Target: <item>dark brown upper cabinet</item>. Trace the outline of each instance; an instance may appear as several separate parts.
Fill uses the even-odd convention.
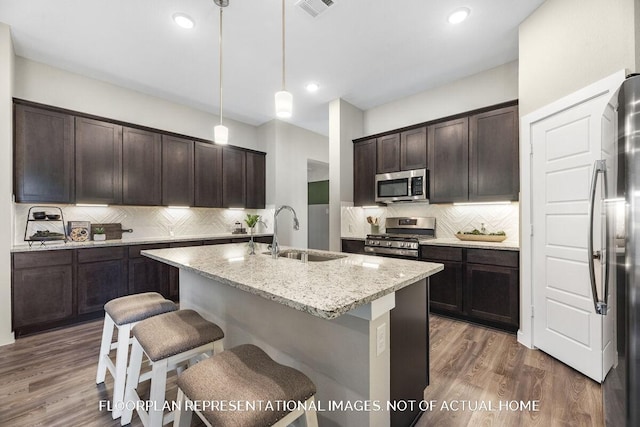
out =
[[[223,177],[222,181],[223,191],[223,202],[222,206],[226,208],[235,207],[246,207],[246,160],[245,151],[236,149],[226,146],[223,150]]]
[[[76,203],[118,204],[122,204],[122,126],[115,124],[76,116],[75,123],[76,134],[75,155]]]
[[[194,142],[190,140],[164,135],[162,137],[162,205],[194,206]]]
[[[419,128],[403,132],[400,135],[400,170],[406,171],[404,170],[422,169],[427,168],[427,132],[426,127],[421,127]]]
[[[265,179],[266,157],[264,154],[251,152],[246,152],[246,208],[259,209],[265,209]]]
[[[376,153],[377,151],[377,139],[371,139],[354,143],[354,206],[367,206],[376,205],[375,198]]]
[[[400,170],[400,134],[393,134],[387,135],[377,138],[377,173],[385,173],[396,172]]]
[[[475,201],[518,200],[519,192],[519,165],[518,106],[510,106],[470,116],[469,155],[469,201]]]
[[[35,107],[15,104],[14,188],[16,202],[40,202],[71,203],[75,202],[74,181],[74,119],[72,115],[47,110]]]
[[[200,207],[222,207],[222,147],[209,143],[199,142],[195,142],[195,206]]]
[[[161,168],[162,150],[160,134],[133,128],[124,127],[123,132],[123,153],[122,160],[123,176],[122,180],[123,190],[123,205],[160,205],[162,194],[162,172]]]
[[[430,203],[444,203],[468,201],[468,118],[462,118],[435,124],[428,127],[428,137],[430,197]]]

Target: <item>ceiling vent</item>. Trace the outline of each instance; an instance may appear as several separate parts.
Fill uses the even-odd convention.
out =
[[[295,6],[298,6],[314,18],[326,11],[330,7],[335,4],[333,0],[298,0]]]

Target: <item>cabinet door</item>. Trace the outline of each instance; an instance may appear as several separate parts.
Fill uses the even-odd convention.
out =
[[[376,205],[375,198],[376,153],[376,139],[368,140],[354,143],[354,205],[359,206]]]
[[[348,239],[343,238],[341,241],[341,251],[346,253],[363,254],[367,254],[364,250],[364,246],[365,244],[364,240]]]
[[[396,172],[400,170],[400,134],[391,134],[393,135],[388,135],[377,138],[377,173],[383,173]]]
[[[517,105],[475,115],[470,117],[469,188],[469,200],[479,201],[518,200],[519,190],[519,165],[518,110]]]
[[[223,150],[223,207],[227,208],[232,207],[245,207],[246,203],[246,157],[244,151],[225,147]]]
[[[407,131],[401,133],[400,142],[400,169],[404,171],[405,170],[420,169],[427,168],[427,136],[426,127],[422,127],[420,128]]]
[[[430,261],[444,264],[444,270],[430,277],[430,306],[433,311],[437,313],[442,313],[463,314],[463,263],[432,260]]]
[[[129,259],[128,269],[129,279],[129,294],[134,294],[146,292],[158,292],[168,299],[169,295],[169,288],[168,284],[169,278],[168,265],[145,257]]]
[[[162,205],[194,206],[194,142],[192,141],[163,135],[162,140]]]
[[[105,303],[113,299],[127,294],[128,288],[126,272],[126,264],[124,260],[111,260],[107,261],[77,264],[77,306],[78,314],[84,314],[102,311]]]
[[[195,206],[200,207],[222,207],[222,147],[211,144],[200,142],[195,142]]]
[[[464,201],[468,201],[468,118],[462,118],[432,125],[428,127],[428,160],[430,176],[430,203],[446,203]]]
[[[74,146],[73,116],[38,108],[15,104],[14,174],[15,196],[17,202],[41,202],[74,203],[74,170],[73,166]]]
[[[83,203],[122,204],[122,127],[115,124],[84,118],[75,117],[76,135],[75,162],[76,202]]]
[[[466,289],[464,299],[465,314],[473,318],[498,323],[505,325],[511,330],[517,330],[519,323],[519,294],[518,269],[496,266],[466,263]]]
[[[123,204],[130,205],[161,205],[161,187],[161,138],[159,134],[137,129],[124,127],[123,132]]]
[[[21,334],[20,329],[27,326],[45,324],[42,329],[46,329],[48,324],[73,318],[73,295],[72,264],[17,270],[13,271],[13,301],[12,305],[13,313],[13,327],[17,335]]]
[[[256,209],[265,209],[265,164],[266,159],[264,154],[248,152],[246,154],[246,169],[247,173],[246,188],[246,207]]]

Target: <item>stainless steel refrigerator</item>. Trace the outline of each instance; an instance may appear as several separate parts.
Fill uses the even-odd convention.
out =
[[[617,357],[603,384],[603,399],[606,425],[613,427],[640,427],[640,75],[630,75],[623,83],[610,102],[602,119],[612,121],[613,131],[611,136],[604,135],[601,160],[595,162],[591,190],[591,216],[600,214],[605,216],[606,224],[600,237],[605,244],[595,252],[591,243],[589,248],[593,258],[590,267],[591,278],[594,297],[594,310],[605,316],[614,316],[613,344],[617,353]],[[596,186],[603,190],[602,203],[594,201]],[[590,242],[594,241],[593,237],[594,229],[590,228]]]

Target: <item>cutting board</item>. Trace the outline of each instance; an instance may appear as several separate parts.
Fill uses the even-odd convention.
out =
[[[107,240],[121,239],[123,232],[132,232],[132,229],[123,229],[121,223],[91,223],[91,235],[95,234],[95,229],[100,227],[104,228]]]

